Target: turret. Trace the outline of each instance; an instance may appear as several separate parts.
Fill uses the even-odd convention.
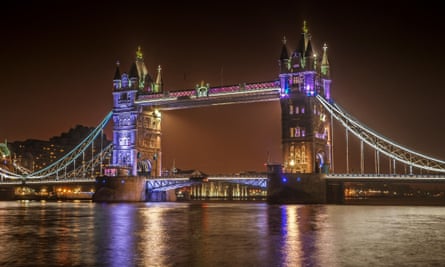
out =
[[[303,23],[302,31],[298,46],[292,54],[291,59],[291,63],[292,71],[309,70],[316,69],[316,57],[313,50],[311,40],[311,34],[309,33],[308,26],[305,20]]]
[[[158,93],[163,91],[163,82],[161,74],[161,69],[162,71],[161,65],[158,65],[157,71],[157,75],[155,83],[153,85],[153,92]]]
[[[328,48],[326,43],[324,43],[323,48],[323,52],[321,64],[321,73],[322,77],[326,78],[330,78],[330,74],[329,67],[330,69],[329,62],[327,52],[327,48]]]
[[[327,51],[328,48],[326,42],[323,46],[323,52],[321,64],[321,71],[320,69],[321,74],[324,91],[324,95],[326,99],[330,99],[331,97],[330,88],[331,84],[330,71],[330,67],[328,58]]]
[[[280,69],[280,73],[287,73],[289,70],[289,57],[288,50],[286,44],[286,39],[287,38],[283,37],[282,43],[282,48],[280,56],[279,65]]]
[[[143,54],[140,46],[138,46],[138,50],[136,52],[136,57],[135,64],[136,70],[138,77],[138,88],[141,90],[151,91],[152,81],[152,79],[148,73],[147,67],[146,66],[144,62]]]
[[[138,89],[138,83],[139,79],[138,74],[137,67],[135,62],[132,63],[129,74],[130,84],[130,88],[134,89]]]
[[[116,68],[114,77],[113,82],[113,89],[116,90],[120,89],[121,87],[121,75],[119,67],[120,63],[118,60],[116,63]]]
[[[313,52],[311,40],[309,38],[308,43],[304,56],[306,64],[305,67],[308,70],[314,70],[316,67],[315,57]]]

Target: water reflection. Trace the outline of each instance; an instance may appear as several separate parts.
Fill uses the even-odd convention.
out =
[[[0,202],[0,266],[216,266],[312,266],[441,265],[445,260],[445,232],[442,227],[445,220],[445,207],[339,206],[313,205],[268,205],[264,203],[137,203],[101,204],[86,202]]]
[[[323,224],[326,217],[326,211],[323,206],[303,205],[284,205],[280,206],[270,206],[268,209],[268,218],[269,222],[268,229],[270,232],[271,247],[275,246],[275,259],[278,258],[280,263],[284,266],[320,266],[320,259],[315,255],[320,255],[318,243],[323,242]],[[278,235],[279,240],[276,239]]]
[[[97,214],[93,215],[94,221],[94,241],[92,244],[97,256],[99,256],[96,261],[107,266],[117,266],[121,267],[127,264],[134,261],[133,255],[136,255],[137,242],[135,234],[138,230],[136,224],[138,223],[137,210],[137,206],[126,204],[98,204],[95,210]]]

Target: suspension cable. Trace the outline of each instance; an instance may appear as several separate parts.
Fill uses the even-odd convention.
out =
[[[445,171],[445,161],[433,158],[411,150],[400,145],[394,142],[366,127],[364,125],[347,113],[336,104],[332,102],[332,104],[318,94],[316,97],[328,112],[330,112],[335,118],[338,121],[348,130],[368,145],[389,157],[390,163],[390,168],[394,169],[390,173],[395,172],[396,166],[395,161],[425,170],[444,173]],[[394,162],[391,163],[392,158]]]

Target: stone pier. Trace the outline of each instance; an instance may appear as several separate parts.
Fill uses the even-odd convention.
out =
[[[146,177],[138,176],[104,176],[96,178],[95,193],[93,196],[93,202],[143,202],[147,200],[146,191]]]

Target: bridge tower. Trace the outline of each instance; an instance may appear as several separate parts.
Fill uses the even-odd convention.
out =
[[[279,63],[280,71],[279,77],[281,86],[281,96],[280,100],[282,115],[282,137],[283,171],[287,173],[319,173],[328,171],[331,160],[331,137],[330,122],[325,111],[315,97],[319,94],[330,100],[330,87],[331,83],[326,43],[320,59],[312,45],[311,38],[306,22],[304,23],[298,47],[289,55],[284,37]]]
[[[138,173],[142,175],[160,176],[162,168],[161,137],[161,112],[155,107],[145,107],[141,106],[138,108],[139,115],[138,124],[137,122],[138,135],[137,148],[139,153],[138,156]],[[139,93],[146,94],[158,94],[163,92],[163,85],[161,73],[161,66],[159,65],[157,69],[157,74],[155,82],[151,84],[151,88],[147,88]]]
[[[136,174],[136,159],[137,155],[136,146],[136,128],[137,112],[135,104],[137,88],[137,81],[135,80],[133,68],[130,72],[130,74],[125,73],[121,74],[118,61],[116,68],[113,84],[113,146],[112,161],[111,166],[119,168],[122,173],[125,169],[125,174],[135,176]]]
[[[161,132],[161,113],[156,109],[151,107],[147,108],[137,106],[135,102],[138,94],[150,94],[162,92],[162,87],[161,68],[159,65],[156,80],[154,82],[149,74],[143,58],[143,54],[140,47],[137,48],[135,61],[132,64],[129,73],[120,74],[119,64],[117,64],[113,85],[113,120],[114,124],[113,133],[113,150],[112,165],[124,169],[128,169],[130,175],[160,175],[161,165],[161,144],[160,140]]]
[[[143,148],[139,153],[140,145],[140,139],[138,131],[140,127],[144,127],[145,117],[145,113],[141,113],[136,103],[136,99],[138,94],[144,91],[151,91],[154,84],[148,72],[143,60],[143,55],[139,46],[136,55],[136,59],[131,66],[129,73],[121,73],[119,67],[119,63],[117,63],[116,70],[113,82],[113,144],[112,161],[111,166],[105,167],[104,176],[96,178],[96,189],[92,201],[99,202],[145,201],[147,199],[146,190],[146,174],[151,173],[150,161],[142,159],[145,156]]]

